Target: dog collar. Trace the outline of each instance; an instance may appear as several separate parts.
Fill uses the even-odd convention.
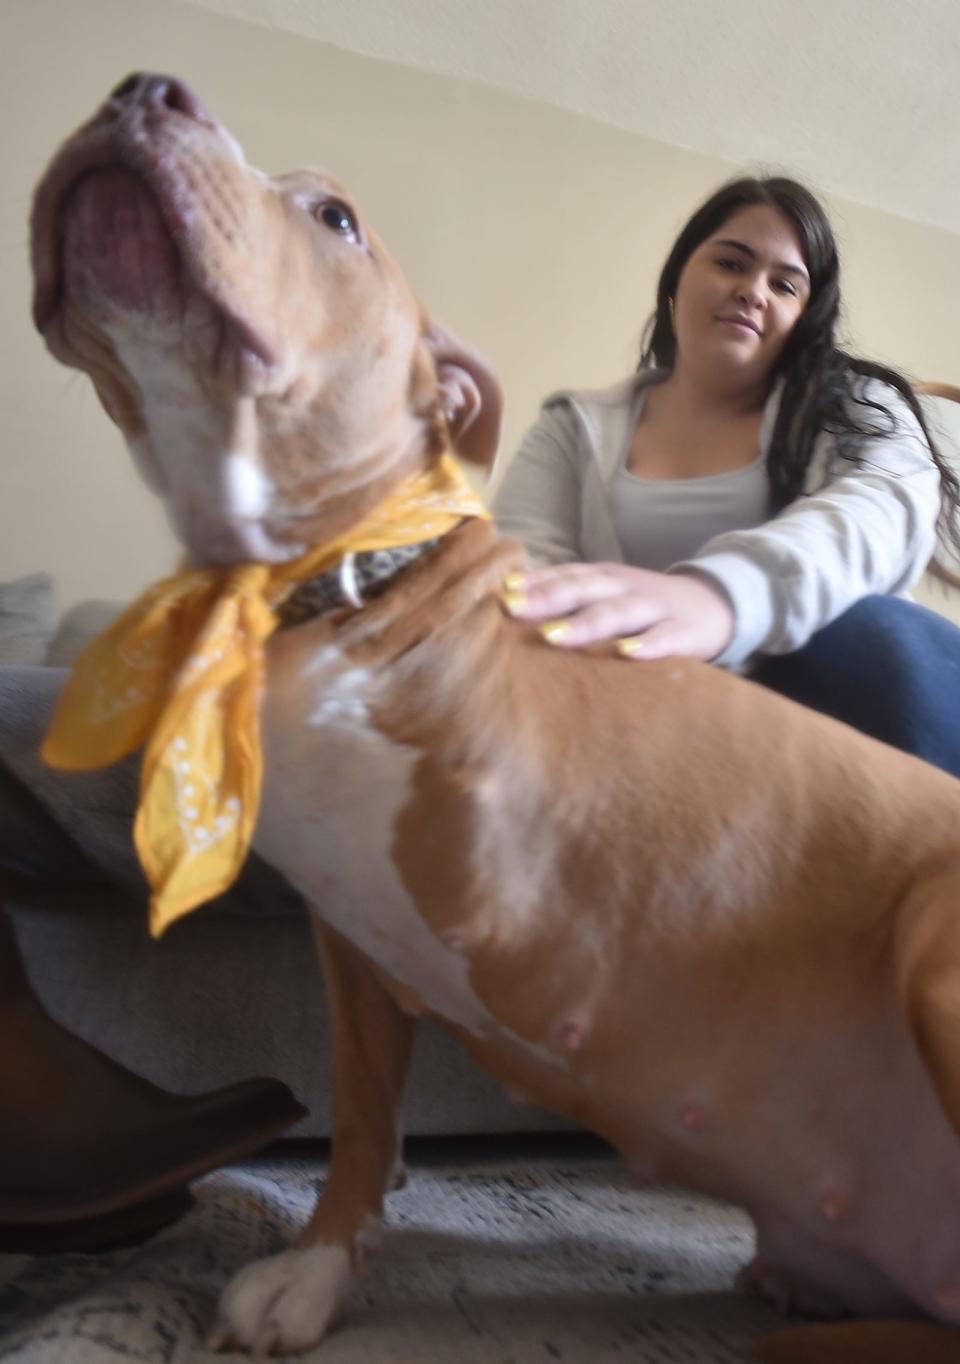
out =
[[[418,543],[357,553],[348,552],[335,567],[298,585],[276,610],[281,628],[297,626],[317,617],[348,607],[358,610],[387,590],[398,575],[420,557],[437,546],[442,537],[438,536]]]

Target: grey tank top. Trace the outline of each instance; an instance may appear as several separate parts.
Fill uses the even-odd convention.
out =
[[[641,388],[628,429],[628,434],[611,487],[614,523],[626,564],[658,571],[695,556],[711,538],[726,531],[749,529],[769,521],[775,513],[764,457],[759,456],[750,464],[722,474],[673,480],[643,478],[627,471],[626,462],[645,393]]]

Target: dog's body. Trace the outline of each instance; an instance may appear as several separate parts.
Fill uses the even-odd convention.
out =
[[[221,1340],[263,1350],[303,1348],[322,1336],[377,1234],[384,1194],[399,1162],[398,1107],[417,1013],[439,1016],[509,1089],[587,1124],[620,1149],[640,1178],[677,1181],[743,1204],[758,1223],[757,1287],[799,1309],[960,1317],[960,786],[945,775],[720,671],[685,660],[630,665],[600,650],[558,653],[500,609],[498,586],[523,556],[477,519],[458,526],[374,602],[280,631],[269,644],[262,728],[267,778],[256,844],[315,908],[334,1028],[335,1128],[331,1177],[298,1248],[245,1270],[224,1295]],[[337,187],[306,175],[271,182],[247,168],[231,140],[182,85],[148,77],[126,84],[60,154],[38,191],[34,221],[37,319],[55,355],[88,371],[196,561],[228,565],[251,558],[281,561],[353,524],[407,472],[434,460],[445,407],[460,448],[482,460],[490,443],[491,379],[454,340],[425,321],[397,269]],[[102,237],[130,238],[135,267],[111,261]]]

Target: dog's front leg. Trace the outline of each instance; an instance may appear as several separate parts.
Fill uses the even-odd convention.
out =
[[[399,1109],[411,1051],[414,1026],[379,984],[360,952],[315,918],[314,925],[325,973],[333,1047],[333,1131],[329,1173],[314,1214],[292,1249],[245,1267],[228,1285],[220,1302],[220,1319],[208,1342],[212,1349],[245,1347],[258,1356],[303,1350],[322,1339],[347,1294],[355,1273],[363,1268],[379,1241],[383,1200],[399,1165]]]

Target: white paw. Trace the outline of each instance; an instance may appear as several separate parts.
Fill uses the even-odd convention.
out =
[[[206,1344],[212,1350],[244,1348],[259,1358],[305,1350],[322,1339],[349,1291],[353,1275],[348,1253],[340,1246],[323,1245],[305,1249],[292,1249],[244,1267],[226,1287],[219,1303],[219,1319]]]

